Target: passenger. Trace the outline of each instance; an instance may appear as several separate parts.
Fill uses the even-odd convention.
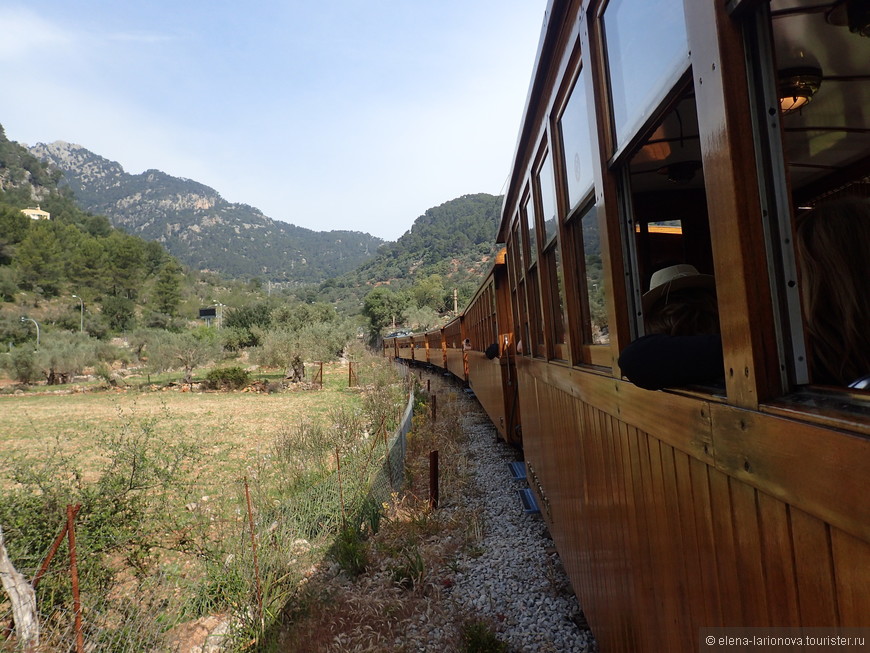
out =
[[[621,354],[618,362],[623,374],[637,386],[651,390],[690,384],[720,382],[725,376],[714,279],[711,275],[700,274],[693,265],[679,264],[659,270],[652,275],[650,289],[642,298],[647,334],[628,345]]]
[[[497,343],[491,343],[486,349],[484,353],[487,359],[492,360],[499,356],[499,347]]]
[[[796,246],[801,275],[801,292],[807,339],[810,349],[811,378],[813,383],[859,387],[862,378],[870,374],[870,302],[868,298],[868,255],[870,251],[870,198],[847,198],[822,204],[796,218]]]

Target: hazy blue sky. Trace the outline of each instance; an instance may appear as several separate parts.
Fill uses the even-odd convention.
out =
[[[0,0],[0,88],[4,89],[0,121],[9,139],[28,144],[61,140],[76,143],[122,165],[131,174],[154,168],[212,186],[227,200],[257,206],[268,216],[316,230],[353,229],[394,241],[427,209],[467,193],[501,193],[509,172],[547,0],[364,0],[226,2],[222,0],[152,0],[144,3],[119,0],[31,0],[25,3]]]

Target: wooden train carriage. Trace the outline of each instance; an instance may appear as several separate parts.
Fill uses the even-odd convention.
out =
[[[465,337],[462,326],[462,321],[461,316],[457,316],[445,325],[442,330],[444,342],[446,369],[464,382],[467,382],[463,344]]]
[[[427,344],[428,362],[431,365],[446,369],[446,351],[441,328],[428,331],[425,335],[425,339]]]
[[[868,393],[813,384],[792,235],[794,214],[824,197],[845,192],[867,196],[870,171],[870,42],[865,3],[806,0],[550,0],[502,216],[498,240],[507,244],[508,284],[517,340],[517,370],[528,476],[602,651],[696,651],[702,626],[870,626],[870,505],[866,479],[870,461]],[[724,384],[657,391],[645,391],[620,378],[619,351],[644,331],[641,297],[654,270],[676,258],[715,276],[723,343]],[[814,90],[816,96],[799,111],[784,111]],[[663,241],[662,226],[680,227],[674,239]]]
[[[396,339],[398,350],[398,358],[407,361],[413,360],[413,338],[409,335],[407,336],[401,336]]]
[[[410,341],[411,355],[411,360],[417,362],[426,362],[425,337],[421,334],[411,334],[409,337]]]
[[[384,357],[393,359],[398,358],[398,354],[397,339],[394,337],[385,337],[382,341],[382,348]]]
[[[483,283],[463,313],[463,322],[469,346],[466,356],[469,385],[498,430],[501,438],[510,443],[520,445],[521,441],[518,389],[516,379],[515,352],[513,348],[513,330],[509,299],[506,259],[506,250],[502,249],[496,256],[494,264]],[[485,352],[490,347],[494,347],[497,354],[494,358],[488,357]]]

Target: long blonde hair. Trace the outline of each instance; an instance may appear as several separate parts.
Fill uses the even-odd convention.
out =
[[[870,372],[870,301],[867,290],[870,266],[870,199],[848,198],[821,204],[796,218],[796,244],[802,276],[801,283],[805,321],[811,352],[812,380],[817,383],[846,385]]]

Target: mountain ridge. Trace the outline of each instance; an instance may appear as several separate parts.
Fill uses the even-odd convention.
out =
[[[270,218],[253,206],[225,201],[218,191],[200,182],[151,169],[135,175],[126,172],[121,165],[74,143],[55,141],[26,147],[29,152],[62,173],[64,181],[85,211],[107,216],[113,225],[135,235],[162,243],[170,253],[194,268],[240,278],[262,277],[274,281],[314,283],[352,271],[375,254],[384,241],[367,233],[356,231],[318,232]]]

